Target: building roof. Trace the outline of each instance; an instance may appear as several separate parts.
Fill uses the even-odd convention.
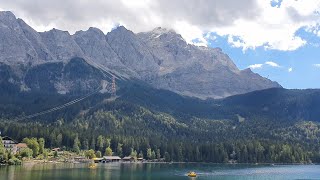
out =
[[[104,159],[109,160],[119,160],[122,159],[118,156],[103,156]]]
[[[11,138],[7,136],[5,136],[1,138],[3,139],[1,140],[4,140],[9,141],[7,140],[12,141],[15,143],[18,143],[16,141]]]
[[[123,160],[127,160],[134,159],[133,157],[129,156],[125,157],[124,156]]]
[[[19,148],[27,148],[28,147],[26,143],[18,143],[16,146]]]
[[[76,156],[78,157],[74,157],[74,159],[86,159],[86,157],[82,156]]]

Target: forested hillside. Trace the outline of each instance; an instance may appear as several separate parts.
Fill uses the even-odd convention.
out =
[[[81,149],[93,149],[105,152],[105,143],[99,143],[102,138],[111,140],[111,149],[120,156],[127,155],[133,150],[140,152],[146,157],[149,150],[156,152],[160,151],[160,155],[170,161],[191,161],[224,162],[233,161],[245,163],[250,162],[269,162],[288,163],[319,162],[320,125],[318,121],[319,113],[319,90],[299,90],[272,89],[245,94],[218,100],[201,100],[194,98],[184,97],[169,91],[155,89],[141,82],[122,82],[121,87],[117,93],[119,97],[115,100],[110,99],[110,95],[97,93],[82,101],[60,110],[25,120],[25,115],[33,114],[70,101],[79,97],[75,96],[56,94],[24,93],[2,95],[0,108],[1,112],[0,131],[4,134],[21,141],[25,137],[45,137],[46,147],[63,147],[67,149],[72,149],[76,138],[79,139]]]

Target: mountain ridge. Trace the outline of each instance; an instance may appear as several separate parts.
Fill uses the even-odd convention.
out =
[[[183,38],[172,30],[163,29],[158,27],[152,31],[136,34],[121,26],[106,34],[97,28],[90,28],[85,31],[78,31],[72,35],[65,31],[54,29],[44,32],[37,32],[28,25],[21,19],[17,19],[12,12],[0,12],[0,53],[0,62],[17,67],[17,64],[22,64],[24,68],[50,62],[59,62],[68,63],[72,58],[77,57],[82,58],[94,67],[127,79],[134,78],[142,80],[155,87],[161,89],[166,89],[184,95],[196,97],[204,99],[209,98],[222,98],[233,95],[246,93],[252,91],[276,87],[281,87],[279,84],[252,72],[248,70],[239,70],[229,57],[218,48],[211,48],[194,46],[186,43]],[[22,71],[18,68],[13,68],[17,71]],[[24,81],[23,77],[19,81]]]

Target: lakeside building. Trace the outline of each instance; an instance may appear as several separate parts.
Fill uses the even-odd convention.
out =
[[[127,156],[122,159],[124,162],[134,162],[135,160],[135,158],[130,156]]]
[[[10,151],[15,154],[17,151],[17,145],[18,143],[14,140],[11,138],[7,136],[3,136],[5,137],[2,137],[2,141],[4,145],[4,148],[8,151]]]
[[[4,148],[8,151],[12,152],[14,154],[19,153],[22,149],[27,148],[27,144],[25,143],[19,143],[13,139],[7,136],[3,136],[5,137],[2,137],[2,141],[4,145]]]
[[[18,143],[16,146],[16,153],[20,153],[22,149],[27,148],[28,148],[27,144],[25,143]]]
[[[106,162],[118,162],[122,159],[118,156],[103,156],[103,158],[105,161]]]

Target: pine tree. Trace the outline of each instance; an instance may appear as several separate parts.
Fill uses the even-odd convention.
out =
[[[61,147],[62,143],[62,138],[63,138],[61,133],[59,133],[56,139],[56,145],[59,147]]]
[[[40,138],[38,139],[39,147],[39,154],[43,154],[44,152],[45,141],[44,138]]]
[[[75,140],[74,138],[73,151],[78,154],[80,153],[80,149],[79,145],[80,147],[80,142],[78,138],[78,136],[76,136]]]
[[[157,159],[160,159],[161,158],[160,149],[157,149],[156,156]]]
[[[100,151],[102,151],[104,147],[104,142],[105,144],[104,137],[101,135],[99,135],[97,139],[97,149]]]
[[[152,152],[151,148],[148,148],[147,151],[147,159],[150,160],[152,159]]]
[[[123,144],[119,143],[118,143],[117,147],[117,151],[116,151],[118,156],[122,157],[123,155],[123,149],[122,148]]]

